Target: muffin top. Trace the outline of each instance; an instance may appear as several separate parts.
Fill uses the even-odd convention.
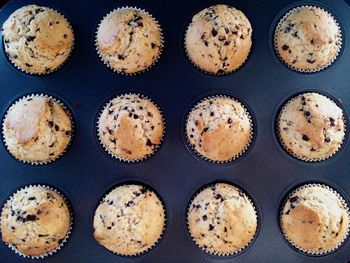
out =
[[[74,38],[72,29],[67,20],[59,13],[49,8],[35,5],[28,5],[17,10],[3,23],[2,32],[4,42],[5,50],[8,55],[10,60],[19,68],[26,72],[36,74],[42,74],[49,73],[60,67],[64,63],[71,53],[74,42]]]
[[[157,107],[153,102],[146,98],[136,94],[125,94],[117,97],[110,101],[104,109],[100,117],[98,125],[98,131],[101,142],[107,151],[117,158],[124,160],[139,160],[145,158],[154,152],[161,143],[164,131],[164,127],[162,115]]]
[[[282,230],[287,239],[294,245],[300,249],[308,253],[326,253],[336,248],[343,241],[347,234],[349,226],[349,217],[347,208],[334,191],[328,188],[316,185],[309,185],[309,186],[298,188],[293,194],[289,196],[283,208],[281,219]]]
[[[99,243],[112,252],[123,255],[136,255],[144,252],[150,249],[159,239],[163,231],[165,224],[165,213],[161,202],[154,192],[147,189],[140,185],[135,185],[131,184],[117,187],[106,196],[95,211],[94,222],[94,237]]]
[[[229,97],[214,97],[203,100],[194,107],[189,114],[186,125],[186,135],[190,144],[194,149],[198,153],[205,158],[214,161],[220,162],[232,160],[244,152],[250,143],[251,139],[252,129],[249,113],[244,108],[242,104]]]
[[[294,156],[300,159],[315,161],[324,159],[333,155],[340,147],[344,139],[345,133],[345,124],[342,109],[337,106],[335,102],[321,94],[315,93],[304,93],[294,98],[288,102],[281,111],[278,126],[280,139],[284,147],[288,151]]]
[[[254,207],[248,197],[238,188],[228,184],[222,183],[218,183],[203,190],[195,197],[190,206],[188,213],[188,223],[190,233],[196,244],[207,252],[220,255],[226,255],[236,253],[247,246],[252,240],[255,235],[257,228],[257,218]]]
[[[337,23],[331,15],[322,9],[310,6],[303,6],[293,11],[286,17],[284,19],[277,28],[275,34],[276,48],[281,58],[286,64],[295,69],[300,70],[312,71],[319,70],[329,65],[336,57],[341,47],[341,32]]]
[[[191,22],[187,30],[185,38],[185,47],[190,60],[201,69],[207,72],[216,74],[229,73],[239,68],[246,60],[249,54],[252,44],[252,28],[250,22],[241,11],[226,5],[215,5],[201,11],[193,17]]]
[[[7,112],[3,125],[3,131],[4,141],[10,153],[16,158],[23,161],[33,163],[45,163],[54,160],[65,151],[71,140],[72,136],[72,124],[69,112],[61,106],[58,102],[51,98],[43,95],[31,96],[25,97],[12,105]]]
[[[42,186],[29,186],[18,191],[7,201],[3,208],[1,216],[1,230],[2,240],[7,244],[11,245],[18,251],[28,256],[40,256],[53,251],[58,248],[67,236],[70,229],[71,220],[68,207],[64,199],[54,191]]]
[[[161,52],[162,46],[162,37],[160,28],[155,20],[146,12],[133,8],[123,8],[121,9],[115,10],[107,15],[100,24],[97,31],[96,41],[98,52],[105,64],[117,72],[131,74],[139,72],[144,70],[151,66],[158,58]]]

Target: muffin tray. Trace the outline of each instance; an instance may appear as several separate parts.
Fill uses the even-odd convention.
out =
[[[296,1],[287,0],[275,1],[220,1],[242,10],[251,22],[253,29],[253,48],[248,60],[237,72],[223,76],[210,76],[196,69],[186,57],[183,44],[184,33],[193,15],[204,8],[219,2],[215,1],[172,1],[165,3],[159,0],[151,1],[97,1],[38,0],[29,3],[50,6],[66,16],[72,25],[75,35],[75,48],[69,61],[58,71],[45,76],[34,76],[23,73],[10,64],[2,48],[0,52],[0,113],[1,119],[12,102],[25,94],[42,93],[58,98],[72,111],[75,124],[74,140],[67,152],[58,160],[46,165],[33,166],[19,162],[10,155],[2,143],[0,147],[0,201],[2,205],[13,191],[26,185],[43,184],[56,188],[65,195],[72,206],[74,217],[72,233],[64,247],[55,255],[36,261],[41,262],[249,262],[329,262],[344,263],[350,261],[350,242],[349,237],[340,249],[324,256],[310,256],[293,249],[284,238],[279,227],[279,214],[282,201],[291,190],[304,183],[321,183],[332,186],[350,203],[350,143],[347,136],[342,149],[335,156],[322,162],[308,163],[294,158],[284,151],[277,138],[275,124],[279,109],[287,99],[300,92],[314,90],[338,99],[346,113],[350,113],[350,8],[344,0]],[[114,186],[127,182],[136,182],[150,186],[160,195],[166,208],[167,218],[166,230],[158,245],[151,251],[139,257],[126,258],[112,254],[94,240],[92,224],[95,209],[103,196]],[[234,256],[220,257],[209,255],[203,252],[193,243],[187,230],[186,215],[188,205],[195,193],[204,186],[217,181],[229,182],[242,188],[253,199],[259,218],[258,233],[252,244],[244,251]],[[113,95],[131,91],[151,97],[161,108],[166,122],[166,134],[163,142],[156,154],[147,160],[136,164],[123,163],[111,157],[100,147],[96,134],[96,120],[100,109]],[[201,159],[187,146],[183,127],[189,107],[205,95],[228,94],[243,102],[250,112],[254,123],[254,137],[248,151],[241,158],[226,164],[215,164]],[[281,63],[273,50],[273,32],[278,20],[288,9],[301,4],[318,5],[332,12],[341,24],[343,35],[343,49],[336,61],[328,68],[320,72],[311,74],[294,72]],[[103,64],[95,51],[94,38],[97,25],[108,11],[127,5],[143,8],[149,12],[159,21],[164,33],[165,47],[158,63],[147,72],[133,76],[124,76],[114,73]],[[30,2],[22,0],[12,0],[0,10],[0,22],[1,26],[13,11]],[[0,242],[0,262],[20,262],[31,261],[14,254],[4,243]]]

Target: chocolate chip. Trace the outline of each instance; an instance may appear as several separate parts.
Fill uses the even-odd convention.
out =
[[[63,36],[64,39],[67,39],[68,37],[67,33],[66,35],[65,33]]]
[[[228,118],[227,122],[228,124],[232,124],[233,120],[230,118]]]
[[[211,33],[214,38],[218,33],[215,29],[212,29]]]
[[[59,127],[56,123],[55,125],[55,130],[58,131],[59,131]]]
[[[294,196],[290,198],[290,202],[293,203],[298,201],[299,197],[298,196]]]
[[[224,36],[219,36],[219,38],[217,38],[221,41],[225,41],[226,39],[226,37]]]
[[[207,215],[203,215],[202,219],[205,221],[207,220]]]
[[[133,117],[134,119],[138,119],[140,117],[136,114],[134,114]]]
[[[154,115],[150,112],[148,112],[147,115],[152,118],[153,116]]]
[[[24,64],[28,67],[32,67],[34,65],[28,64],[30,63],[26,63]]]
[[[309,42],[313,45],[316,43],[315,39],[313,39]]]
[[[211,224],[209,224],[209,231],[212,231],[214,228],[215,227]]]
[[[203,132],[207,132],[209,129],[209,127],[205,127],[207,128],[204,128]]]
[[[303,140],[305,141],[309,141],[309,137],[308,136],[304,134],[302,137]]]
[[[330,122],[330,126],[334,127],[335,125],[335,119],[331,117],[329,118]]]
[[[127,207],[129,207],[135,203],[133,202],[135,201],[131,200],[129,201],[124,205]]]
[[[313,59],[309,59],[309,57],[306,61],[310,64],[316,63],[314,62],[317,60]]]
[[[285,44],[285,45],[282,46],[282,50],[287,51],[289,48],[289,46]]]
[[[29,201],[34,200],[37,198],[33,196],[28,198]]]
[[[210,116],[213,117],[214,116],[214,112],[210,112]]]
[[[332,140],[328,137],[326,137],[324,141],[327,143],[328,143]]]
[[[29,42],[33,41],[36,37],[34,36],[28,36],[27,39],[28,43]]]
[[[122,55],[118,55],[118,59],[120,60],[124,60],[126,58]]]
[[[154,145],[153,144],[150,139],[147,139],[146,145],[150,147]]]

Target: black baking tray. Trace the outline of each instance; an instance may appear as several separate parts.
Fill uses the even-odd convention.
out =
[[[288,192],[302,183],[317,182],[328,184],[340,192],[349,203],[350,199],[350,144],[347,139],[339,154],[321,163],[306,163],[290,156],[281,147],[275,134],[275,118],[281,105],[292,96],[306,90],[314,90],[331,95],[341,101],[346,113],[350,113],[350,8],[344,0],[296,1],[287,0],[271,1],[246,0],[218,1],[241,9],[252,23],[254,45],[248,61],[239,71],[225,76],[209,76],[195,69],[186,57],[183,46],[184,32],[193,15],[200,10],[219,2],[206,0],[198,1],[145,1],[109,0],[99,1],[37,0],[30,2],[55,8],[67,17],[73,26],[76,39],[73,55],[65,66],[55,73],[45,76],[33,76],[20,72],[10,64],[1,47],[0,54],[0,113],[1,119],[12,101],[25,94],[41,92],[57,97],[69,107],[73,114],[76,128],[74,140],[68,152],[61,158],[51,164],[36,167],[24,164],[12,158],[1,142],[0,149],[0,204],[4,202],[13,191],[25,185],[41,183],[55,187],[65,194],[72,205],[74,214],[74,224],[71,236],[60,252],[37,262],[243,262],[256,263],[321,262],[344,263],[350,261],[350,239],[335,253],[318,257],[305,255],[292,248],[285,240],[280,231],[278,219],[281,202]],[[143,183],[151,187],[162,197],[167,211],[167,227],[163,238],[155,249],[141,257],[127,258],[112,254],[97,243],[93,237],[92,222],[95,208],[103,195],[115,185],[130,181]],[[242,187],[254,201],[259,215],[259,231],[253,244],[244,252],[234,256],[224,258],[207,255],[197,248],[189,237],[186,224],[186,212],[188,204],[194,194],[202,187],[215,181],[225,181]],[[254,140],[249,152],[237,160],[224,165],[213,164],[196,157],[185,144],[182,127],[188,107],[204,94],[229,93],[245,102],[253,116],[255,127]],[[109,157],[98,144],[95,133],[95,119],[101,106],[114,94],[129,90],[136,91],[155,99],[163,111],[166,122],[166,136],[161,148],[152,158],[137,164],[126,164]],[[287,10],[298,4],[316,4],[331,11],[341,23],[344,36],[344,46],[340,56],[332,66],[321,72],[313,74],[305,74],[294,72],[283,65],[275,55],[272,43],[273,30],[278,18]],[[150,71],[131,77],[115,74],[100,61],[94,49],[94,33],[99,20],[110,10],[127,5],[143,8],[152,13],[162,26],[165,38],[165,49],[159,61]],[[16,255],[0,241],[0,262],[21,262],[32,261]],[[30,3],[24,0],[12,0],[0,10],[0,25],[15,9]]]

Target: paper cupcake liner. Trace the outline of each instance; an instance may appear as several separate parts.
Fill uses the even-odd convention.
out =
[[[74,32],[72,27],[68,19],[62,14],[56,10],[52,8],[46,6],[42,6],[60,15],[65,19],[67,23],[69,28],[71,29],[73,38],[73,41],[69,51],[69,54],[63,63],[62,63],[57,67],[48,71],[44,72],[40,72],[38,73],[29,71],[24,68],[22,68],[16,64],[16,63],[8,54],[6,50],[4,40],[3,41],[4,50],[7,58],[15,68],[25,73],[30,75],[37,76],[47,75],[55,72],[62,68],[65,64],[66,65],[69,60],[70,59],[73,52],[75,43]]]
[[[288,104],[292,103],[293,101],[304,94],[310,92],[306,92],[298,95],[290,99],[284,104],[279,113],[277,119],[276,126],[276,130],[277,136],[282,147],[286,152],[295,158],[305,162],[313,163],[320,162],[324,161],[331,158],[336,154],[337,154],[342,147],[346,138],[347,128],[346,124],[347,125],[344,111],[341,107],[343,113],[344,127],[344,135],[342,141],[334,151],[333,153],[327,156],[322,157],[318,158],[308,158],[304,156],[300,156],[296,154],[290,149],[287,146],[283,141],[279,128],[279,124],[281,120],[281,116]],[[321,93],[312,91],[312,93],[315,93],[326,97],[331,100],[331,101],[337,105],[335,101],[331,98],[328,97],[328,96]]]
[[[5,146],[10,155],[17,160],[23,163],[24,163],[36,166],[48,164],[53,162],[62,157],[70,147],[72,143],[74,137],[74,133],[75,129],[73,117],[71,111],[67,108],[65,104],[60,101],[60,100],[49,95],[48,95],[41,93],[34,93],[29,95],[25,95],[14,101],[8,109],[7,109],[5,114],[2,120],[2,139]],[[11,152],[7,143],[5,139],[5,120],[7,116],[9,111],[18,103],[24,100],[31,98],[35,98],[36,97],[43,97],[53,101],[54,102],[59,104],[67,114],[71,122],[71,137],[69,142],[66,147],[60,154],[53,158],[45,161],[31,161],[23,160],[18,158]]]
[[[94,41],[95,45],[95,49],[99,57],[103,63],[105,65],[114,72],[123,75],[128,76],[132,76],[140,74],[150,70],[158,61],[163,51],[164,47],[164,38],[163,34],[162,29],[158,21],[148,12],[146,10],[135,7],[129,6],[122,6],[107,13],[100,21],[96,29],[95,33],[95,37]],[[114,12],[121,11],[119,10],[124,10],[127,9],[131,9],[142,13],[150,17],[157,26],[160,32],[160,45],[158,54],[151,64],[144,69],[136,72],[130,73],[121,71],[116,69],[111,66],[107,59],[105,59],[103,55],[100,51],[97,38],[98,36],[98,31],[101,24],[104,19],[108,16]]]
[[[73,215],[71,206],[64,195],[58,191],[58,190],[48,186],[39,184],[36,184],[32,185],[28,185],[19,189],[13,193],[11,195],[3,205],[1,214],[1,218],[2,218],[3,209],[6,204],[11,201],[18,192],[32,187],[42,187],[46,189],[47,190],[55,192],[55,193],[61,197],[66,204],[68,208],[70,217],[69,228],[67,232],[65,237],[59,245],[59,246],[52,250],[44,254],[37,256],[29,256],[24,254],[18,250],[17,249],[14,245],[5,243],[14,253],[26,259],[42,259],[55,254],[59,251],[60,251],[67,241],[70,236],[72,230],[73,222]],[[0,229],[1,227],[1,220],[0,221]]]
[[[338,21],[330,12],[325,9],[315,5],[301,5],[290,10],[280,19],[275,29],[274,36],[274,49],[277,56],[281,62],[291,70],[303,73],[314,73],[319,72],[327,68],[335,62],[339,55],[343,45],[342,32],[341,27]],[[305,8],[314,8],[323,11],[329,15],[335,22],[338,28],[339,34],[339,43],[337,51],[334,57],[325,65],[319,68],[315,69],[301,69],[293,66],[289,64],[285,61],[284,60],[279,52],[277,43],[278,31],[279,31],[282,24],[291,14]]]
[[[156,247],[159,243],[163,237],[166,229],[167,227],[167,214],[163,200],[157,192],[156,192],[150,187],[141,183],[122,183],[114,187],[110,190],[105,193],[103,197],[99,203],[99,206],[103,202],[109,193],[116,189],[116,188],[130,185],[134,185],[141,186],[145,188],[155,194],[159,200],[164,212],[164,226],[162,232],[158,238],[154,243],[154,244],[144,251],[133,254],[123,254],[112,251],[105,247],[101,244],[98,241],[97,243],[113,254],[121,257],[128,258],[133,258],[142,256],[148,253]],[[97,207],[95,210],[94,217],[96,212]]]
[[[186,56],[193,66],[200,71],[206,74],[216,76],[223,76],[228,75],[237,71],[243,67],[249,58],[252,52],[253,45],[254,45],[253,41],[253,37],[251,36],[252,41],[252,45],[249,51],[249,52],[244,60],[240,65],[233,69],[229,71],[212,72],[208,71],[204,69],[199,66],[192,60],[187,48],[186,41],[186,37],[188,33],[188,29],[189,27],[192,23],[192,20],[191,22],[187,28],[184,37],[183,44]],[[252,28],[251,31],[253,32]]]
[[[345,234],[342,240],[334,247],[330,249],[321,252],[317,252],[309,251],[304,249],[292,242],[284,232],[282,223],[283,209],[289,199],[294,195],[300,190],[311,187],[321,187],[330,191],[335,194],[345,208],[349,218],[350,218],[350,213],[348,205],[344,198],[335,190],[329,186],[324,184],[318,183],[308,183],[310,184],[305,184],[297,188],[290,193],[285,199],[280,209],[280,212],[279,223],[281,231],[284,237],[288,242],[288,243],[301,252],[305,253],[312,256],[321,256],[326,255],[335,251],[342,246],[348,237],[350,229],[350,225],[349,225]]]
[[[186,140],[187,144],[191,149],[194,153],[202,159],[209,162],[217,164],[225,164],[233,161],[243,156],[250,147],[253,140],[254,134],[254,127],[251,115],[250,113],[242,102],[231,96],[227,95],[212,95],[214,96],[210,96],[206,97],[195,103],[187,113],[186,120],[184,126],[184,133]],[[188,136],[186,128],[187,124],[189,120],[190,114],[195,107],[206,100],[215,99],[217,98],[227,98],[233,100],[241,105],[244,110],[245,113],[248,117],[250,124],[250,136],[247,145],[242,149],[243,150],[231,158],[227,160],[219,161],[213,160],[205,156],[198,152],[193,144],[191,144],[190,139]]]
[[[191,199],[187,208],[187,210],[186,223],[188,232],[194,244],[200,249],[207,254],[222,257],[227,257],[234,256],[239,254],[245,250],[252,244],[256,237],[258,233],[259,217],[254,203],[244,190],[237,186],[233,184],[224,182],[213,183],[208,185],[202,188],[195,193]],[[241,191],[248,200],[252,205],[254,209],[255,214],[257,221],[257,228],[254,235],[250,241],[243,247],[238,250],[231,252],[221,252],[209,250],[208,248],[204,248],[204,247],[197,243],[196,238],[192,236],[188,219],[188,215],[190,211],[190,209],[196,197],[203,191],[216,185],[217,183],[223,183],[230,185]]]
[[[127,93],[123,93],[119,94],[108,101],[99,112],[98,119],[96,125],[96,132],[99,143],[106,153],[107,153],[112,157],[122,162],[129,163],[138,163],[146,160],[156,154],[163,143],[166,131],[166,124],[164,116],[160,108],[157,103],[156,103],[151,99],[143,94],[131,92],[125,92]],[[160,113],[163,125],[163,132],[162,137],[159,144],[155,145],[153,152],[141,158],[135,159],[128,159],[117,155],[108,148],[103,142],[101,138],[99,126],[101,120],[102,114],[107,107],[109,106],[113,99],[114,99],[120,96],[124,96],[125,95],[134,95],[138,96],[142,99],[148,100],[154,104]]]

